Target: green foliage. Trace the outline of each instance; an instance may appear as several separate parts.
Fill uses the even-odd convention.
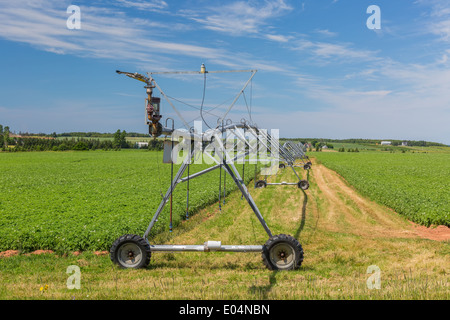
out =
[[[80,141],[74,146],[73,146],[72,150],[83,151],[89,150],[88,146],[84,141]]]
[[[3,145],[7,147],[11,142],[10,139],[10,128],[7,126],[6,125],[3,129],[2,137],[3,137],[2,141]]]
[[[91,132],[69,132],[67,133],[61,133],[59,134],[53,133],[52,136],[57,137],[72,137],[77,138],[77,137],[98,138],[113,138],[115,134],[111,133],[107,133]],[[127,135],[127,137],[148,137],[148,134],[139,133],[133,132],[129,132],[125,135]],[[46,134],[41,134],[44,135]]]
[[[315,146],[315,151],[321,151],[322,144],[320,142],[316,142],[318,143],[315,143],[314,148]]]
[[[450,226],[450,181],[449,177],[450,167],[450,153],[378,153],[370,152],[357,154],[353,153],[323,153],[315,155],[323,164],[342,175],[346,180],[365,196],[389,207],[413,221],[427,226],[434,225],[443,225]]]
[[[54,132],[51,134],[39,133],[37,134],[19,133],[19,137],[10,138],[10,131],[9,127],[0,125],[0,147],[2,151],[55,151],[78,150],[93,150],[100,149],[107,150],[114,149],[118,150],[124,148],[133,148],[135,143],[127,141],[127,137],[148,137],[148,134],[130,133],[119,130],[114,134],[90,132],[86,133],[78,132],[58,134]],[[156,150],[160,148],[156,145],[151,149]],[[9,145],[14,148],[6,148]]]
[[[148,146],[148,150],[163,150],[164,146],[164,144],[163,140],[153,139],[151,141],[150,139]]]
[[[127,148],[128,146],[126,139],[126,132],[125,130],[121,132],[121,130],[119,129],[114,133],[113,140],[113,146],[116,148]]]
[[[10,139],[10,144],[15,147],[11,150],[18,151],[56,151],[79,150],[95,150],[100,149],[109,150],[114,148],[113,141],[109,140],[92,139],[78,138],[79,139],[71,138],[72,139],[65,138],[61,139],[47,138],[32,138],[22,137],[18,138]],[[122,148],[130,148],[134,145],[130,142],[122,143]]]

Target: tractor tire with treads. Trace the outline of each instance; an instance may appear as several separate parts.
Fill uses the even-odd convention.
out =
[[[262,254],[263,263],[270,270],[295,270],[299,268],[303,262],[304,254],[301,244],[293,237],[289,235],[281,234],[270,237],[263,247]]]
[[[111,261],[117,265],[122,268],[143,268],[147,267],[150,262],[151,255],[150,246],[146,240],[141,237],[137,235],[127,234],[120,237],[115,241],[111,247],[110,252],[110,257]]]

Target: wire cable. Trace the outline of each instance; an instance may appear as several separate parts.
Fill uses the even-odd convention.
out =
[[[252,115],[251,117],[252,113],[252,109],[253,87],[253,80],[251,80],[250,87],[250,120],[253,124]]]
[[[200,109],[200,114],[203,121],[207,126],[210,130],[212,128],[208,125],[203,116],[203,109],[205,96],[206,90],[206,73],[204,73],[204,82],[203,95],[201,104]]]
[[[199,110],[201,109],[197,106],[192,105],[185,102],[174,97],[167,95],[165,95],[169,98],[173,100],[178,102],[195,109]],[[220,105],[208,111],[203,111],[208,114],[209,114],[218,118],[220,118],[219,116],[211,112],[212,111],[220,106]],[[188,123],[192,122],[193,121],[189,121]]]
[[[252,122],[251,109],[249,109],[249,104],[248,106],[247,100],[245,94],[245,92],[243,92],[243,96],[246,106],[249,116],[251,122]]]

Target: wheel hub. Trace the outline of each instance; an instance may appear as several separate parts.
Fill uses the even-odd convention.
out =
[[[279,243],[272,247],[271,249],[270,258],[273,264],[277,266],[279,267],[277,268],[285,268],[289,266],[293,263],[294,257],[294,253],[293,249],[289,244],[285,243]]]
[[[118,262],[123,266],[128,267],[132,267],[139,264],[141,261],[143,257],[143,253],[141,249],[134,243],[129,242],[131,243],[126,243],[119,247],[118,252]]]

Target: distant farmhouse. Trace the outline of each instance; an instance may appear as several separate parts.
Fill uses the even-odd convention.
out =
[[[135,147],[139,149],[146,148],[148,148],[148,142],[136,142]]]
[[[403,146],[407,146],[408,144],[408,142],[406,141],[404,141],[400,144]]]
[[[381,145],[391,145],[391,141],[381,141]]]

